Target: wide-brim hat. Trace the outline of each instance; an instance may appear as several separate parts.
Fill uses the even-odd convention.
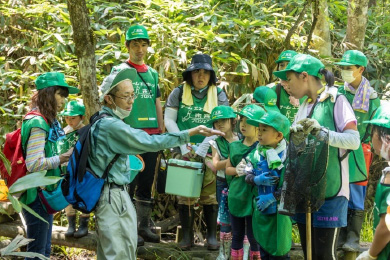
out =
[[[260,123],[261,124],[267,125],[272,127],[277,131],[282,133],[285,138],[289,133],[291,124],[288,118],[279,112],[274,111],[270,111],[265,114],[259,119],[251,119],[247,120],[248,124],[250,124],[258,127]]]
[[[264,109],[261,107],[255,104],[251,104],[246,106],[239,112],[235,112],[235,113],[248,119],[255,119],[255,120],[259,119],[266,113]]]
[[[211,72],[210,79],[211,83],[215,85],[217,81],[216,74],[212,66],[212,60],[210,56],[206,54],[195,54],[192,58],[191,63],[188,67],[182,74],[184,80],[188,82],[189,77],[191,77],[191,73],[192,71],[202,69],[207,70]]]
[[[100,87],[100,89],[101,95],[99,99],[102,103],[104,99],[104,96],[108,94],[112,89],[122,82],[126,80],[129,80],[134,81],[136,78],[137,73],[135,69],[133,68],[123,68],[119,66],[115,67],[114,67],[109,76],[106,77]]]
[[[70,101],[66,104],[63,112],[61,112],[61,115],[66,116],[81,116],[85,115],[85,106],[75,100],[71,100],[73,101]]]
[[[382,127],[389,128],[390,128],[390,104],[388,103],[384,103],[377,109],[372,119],[370,120],[365,121],[362,123],[370,124]]]
[[[208,122],[209,125],[211,125],[216,121],[222,119],[236,118],[236,114],[235,114],[233,109],[229,106],[222,105],[215,107],[211,112],[210,116],[210,120]]]
[[[357,65],[365,67],[367,67],[368,62],[367,58],[361,51],[355,50],[349,50],[344,53],[340,62],[333,63],[340,66],[350,66]]]
[[[67,88],[69,92],[69,94],[75,94],[79,93],[80,90],[78,88],[69,86],[66,82],[65,80],[65,76],[63,73],[57,72],[49,72],[39,75],[35,81],[36,89],[39,90],[55,86],[59,86]]]

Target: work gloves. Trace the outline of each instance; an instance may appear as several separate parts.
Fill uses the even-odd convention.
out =
[[[273,202],[276,202],[276,200],[273,194],[271,193],[264,195],[258,195],[260,196],[256,197],[257,203],[256,202],[258,211],[263,211],[269,207]]]

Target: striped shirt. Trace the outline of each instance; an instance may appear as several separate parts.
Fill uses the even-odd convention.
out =
[[[27,146],[26,157],[26,165],[28,172],[35,172],[57,168],[60,164],[59,156],[54,156],[49,158],[45,158],[45,150],[44,152],[46,132],[43,129],[34,127],[31,130],[30,136],[28,140]]]

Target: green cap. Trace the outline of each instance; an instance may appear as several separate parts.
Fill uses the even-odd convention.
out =
[[[388,103],[384,103],[377,109],[372,119],[368,121],[364,121],[363,123],[371,124],[374,125],[387,128],[390,128],[390,104]]]
[[[259,106],[254,104],[251,104],[246,106],[239,112],[234,112],[237,114],[241,116],[243,116],[249,119],[259,119],[266,113],[264,109]]]
[[[57,72],[49,72],[39,75],[35,81],[36,89],[39,90],[50,87],[55,86],[59,86],[63,87],[68,88],[69,92],[69,94],[74,94],[79,93],[80,90],[78,88],[72,87],[67,84],[65,80],[65,76],[63,73]]]
[[[274,75],[279,78],[283,80],[287,80],[286,72],[290,71],[294,71],[300,73],[305,71],[306,72],[310,75],[320,78],[322,78],[322,74],[319,73],[320,69],[325,68],[324,64],[318,59],[310,55],[304,54],[296,54],[290,61],[285,70],[277,71],[273,72]]]
[[[233,109],[229,106],[222,105],[215,107],[211,112],[210,119],[208,123],[209,124],[211,125],[212,124],[216,121],[222,119],[224,119],[235,118],[236,116]]]
[[[365,67],[367,67],[367,65],[368,61],[366,56],[360,51],[356,50],[349,50],[344,53],[340,62],[338,62],[334,63],[334,64],[342,66],[348,66],[357,65]]]
[[[272,89],[266,86],[260,86],[255,89],[253,96],[257,103],[259,103],[264,107],[267,112],[272,111],[280,112],[279,108],[276,106],[277,96],[276,92]]]
[[[120,83],[126,80],[129,80],[134,81],[136,78],[137,73],[135,69],[133,68],[122,68],[119,66],[115,66],[112,70],[110,74],[104,79],[102,84],[100,87],[101,94],[100,98],[100,102],[103,102],[104,98],[105,94],[106,95],[115,87]]]
[[[280,63],[284,61],[290,61],[294,56],[298,54],[298,53],[292,50],[286,50],[281,53],[276,61],[276,63]]]
[[[65,108],[61,115],[66,116],[81,116],[85,115],[85,106],[75,100],[71,100],[73,101],[69,101],[65,106]]]
[[[141,25],[132,25],[128,30],[126,34],[126,40],[143,39],[149,39],[148,33],[145,27]]]
[[[290,129],[290,122],[288,118],[279,112],[274,111],[270,111],[263,115],[264,116],[259,119],[255,120],[247,120],[248,124],[254,125],[255,126],[259,126],[259,124],[262,124],[267,125],[272,127],[277,131],[282,133],[285,138],[289,133]]]

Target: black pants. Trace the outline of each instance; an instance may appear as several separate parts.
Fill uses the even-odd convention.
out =
[[[145,163],[145,167],[144,171],[139,173],[130,185],[129,195],[133,199],[135,193],[137,199],[143,200],[147,200],[147,201],[151,200],[151,191],[153,183],[156,164],[157,162],[158,152],[150,152],[142,154],[141,155]]]
[[[259,251],[259,245],[255,239],[253,234],[252,223],[252,216],[242,217],[236,217],[232,215],[230,215],[231,225],[233,238],[232,236],[232,243],[231,248],[235,250],[239,250],[239,249],[243,248],[243,242],[245,234],[246,234],[250,244],[250,250],[253,251]]]
[[[319,228],[311,227],[312,245],[312,259],[321,260],[328,260],[337,259],[337,242],[340,228]],[[298,226],[301,242],[302,248],[306,259],[307,259],[306,244],[306,224],[298,224]]]

